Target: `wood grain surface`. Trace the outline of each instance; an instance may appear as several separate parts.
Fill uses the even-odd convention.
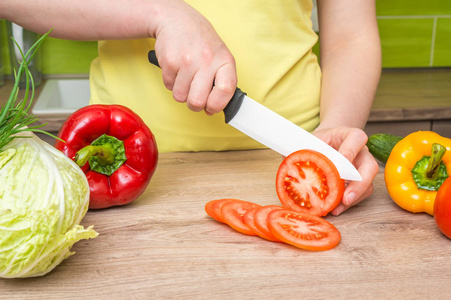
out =
[[[128,206],[88,212],[81,224],[94,225],[100,235],[96,239],[78,242],[72,249],[77,252],[44,277],[25,279],[0,279],[0,299],[245,299],[448,299],[451,292],[451,241],[439,232],[432,217],[425,214],[413,214],[400,209],[388,196],[381,171],[376,178],[374,194],[370,198],[337,217],[329,216],[325,218],[338,228],[342,235],[341,243],[332,250],[321,252],[309,252],[285,244],[269,242],[257,237],[245,236],[206,216],[204,205],[209,200],[226,197],[243,199],[262,204],[279,204],[274,185],[276,172],[282,157],[270,150],[210,153],[184,153],[162,154],[155,175],[144,195]]]

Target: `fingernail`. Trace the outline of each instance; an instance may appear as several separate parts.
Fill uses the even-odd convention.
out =
[[[356,198],[356,194],[353,192],[351,192],[347,194],[346,199],[346,203],[344,204],[348,205],[352,205],[355,202]]]

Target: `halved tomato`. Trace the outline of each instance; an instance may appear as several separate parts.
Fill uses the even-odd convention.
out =
[[[273,235],[268,227],[267,218],[269,213],[276,209],[283,209],[283,207],[276,205],[268,205],[257,209],[254,213],[254,221],[255,225],[261,234],[257,233],[259,236],[268,240],[276,242],[281,242],[280,240]]]
[[[243,216],[247,211],[254,208],[261,207],[259,204],[241,200],[234,200],[232,201],[226,202],[222,205],[221,210],[221,215],[225,223],[234,229],[244,234],[251,235],[257,235],[244,223]]]
[[[301,150],[293,153],[286,157],[279,167],[276,179],[276,190],[282,206],[298,211],[302,211],[317,216],[325,216],[339,204],[342,199],[345,183],[340,177],[338,171],[334,165],[327,157],[320,153],[312,150]]]
[[[287,209],[277,209],[269,213],[268,218],[268,226],[273,235],[282,241],[286,243],[302,249],[318,251],[328,250],[334,248],[339,242],[341,238],[340,233],[336,227],[327,221],[320,217],[303,212],[297,212]]]

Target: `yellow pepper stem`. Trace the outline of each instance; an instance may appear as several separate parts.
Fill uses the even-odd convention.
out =
[[[441,161],[446,151],[446,148],[440,144],[436,143],[434,143],[431,150],[431,154],[427,168],[426,172],[426,176],[429,178],[433,178],[439,167]]]

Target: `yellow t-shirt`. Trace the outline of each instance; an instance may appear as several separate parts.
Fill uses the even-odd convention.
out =
[[[307,130],[312,131],[319,123],[319,104],[321,73],[316,56],[311,51],[317,40],[317,35],[312,29],[311,16],[312,0],[215,0],[188,0],[189,3],[209,20],[235,57],[238,77],[238,86],[252,98]],[[263,148],[263,146],[225,123],[223,113],[209,116],[202,112],[191,112],[186,105],[173,100],[171,91],[167,90],[163,84],[161,70],[149,63],[147,57],[148,51],[154,49],[154,39],[142,39],[140,40],[108,41],[99,41],[99,56],[93,62],[91,68],[91,103],[102,104],[121,104],[129,107],[141,116],[155,135],[160,152],[189,151],[213,151]]]

